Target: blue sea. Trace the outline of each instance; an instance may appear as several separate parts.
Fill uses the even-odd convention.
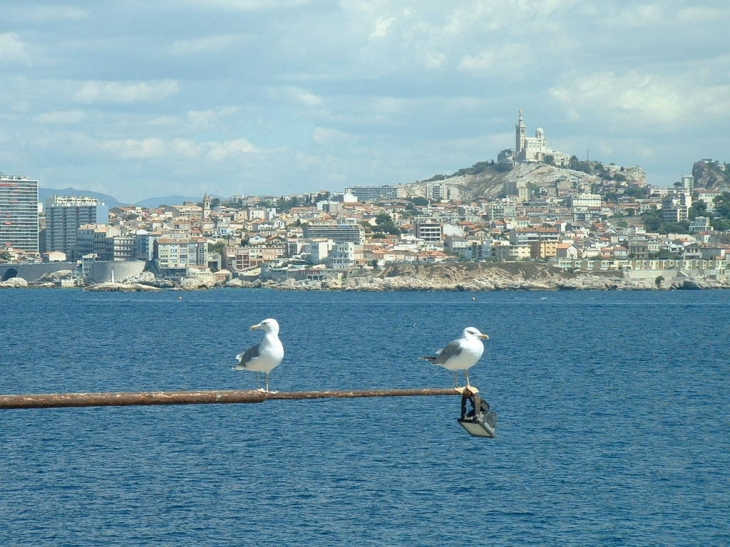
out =
[[[0,290],[0,393],[254,389],[255,374],[232,370],[235,355],[262,337],[248,327],[270,316],[280,321],[286,360],[272,373],[271,388],[277,391],[452,387],[452,373],[418,358],[432,353],[472,325],[489,334],[484,356],[470,377],[499,416],[496,439],[471,437],[456,423],[461,403],[457,396],[263,402],[259,404],[0,410],[0,546],[231,546],[246,545],[451,546],[728,546],[730,535],[730,291],[618,292],[287,292],[223,289],[206,292],[104,293],[59,290]]]

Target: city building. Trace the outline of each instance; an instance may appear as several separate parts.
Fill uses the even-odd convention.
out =
[[[207,241],[203,238],[182,239],[166,237],[162,237],[154,240],[155,257],[158,261],[159,268],[163,270],[170,269],[185,269],[191,266],[207,266],[208,260],[208,252]]]
[[[393,186],[385,185],[383,186],[366,186],[350,187],[345,189],[345,194],[350,194],[355,195],[359,202],[372,202],[384,199],[396,199],[403,196],[404,192],[402,186]]]
[[[325,259],[324,262],[329,269],[340,270],[346,270],[363,263],[363,250],[361,245],[357,245],[351,242],[337,242],[332,250]]]
[[[418,238],[426,242],[440,244],[442,235],[442,226],[439,222],[425,221],[424,221],[414,223],[414,235]]]
[[[3,249],[12,248],[35,253],[39,251],[38,185],[38,181],[21,176],[10,176],[0,175],[0,244]]]
[[[106,238],[121,234],[119,227],[102,224],[84,224],[78,228],[77,232],[76,251],[79,256],[83,256],[93,254],[100,260],[106,260],[102,258],[106,251]]]
[[[83,255],[77,251],[77,234],[80,227],[87,224],[108,224],[108,207],[97,199],[92,197],[64,196],[54,196],[47,201],[46,208],[46,251],[60,251],[65,253],[74,261]]]
[[[571,195],[569,199],[571,206],[575,208],[582,207],[588,208],[591,207],[601,207],[602,203],[602,199],[600,195],[596,194],[581,193]]]
[[[137,243],[135,235],[117,235],[107,237],[105,241],[104,253],[100,256],[100,260],[107,261],[132,261],[136,259],[137,253]]]
[[[311,239],[330,239],[336,242],[352,242],[361,245],[364,240],[364,231],[363,227],[357,224],[347,225],[349,224],[317,224],[309,223],[304,226],[304,238]]]

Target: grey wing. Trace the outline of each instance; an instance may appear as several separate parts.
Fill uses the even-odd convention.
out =
[[[256,344],[248,349],[245,353],[237,355],[236,357],[239,361],[239,366],[244,366],[260,355],[259,348],[260,344]]]
[[[447,362],[451,358],[459,356],[462,352],[462,348],[459,340],[454,340],[442,349],[438,354],[436,362],[439,364],[443,364]]]

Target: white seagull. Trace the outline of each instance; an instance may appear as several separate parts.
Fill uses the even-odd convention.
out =
[[[454,371],[454,382],[458,387],[458,370],[464,370],[465,374],[467,387],[471,387],[469,381],[469,369],[475,365],[481,357],[484,350],[483,339],[489,339],[488,335],[481,333],[476,327],[468,327],[464,329],[461,337],[452,341],[438,352],[435,356],[426,356],[422,358],[442,367]]]
[[[272,370],[280,364],[284,356],[284,348],[278,336],[279,328],[278,322],[274,319],[268,318],[257,324],[250,327],[251,330],[262,329],[265,333],[263,340],[259,343],[249,348],[243,353],[237,355],[236,359],[240,362],[232,369],[237,370],[248,370],[256,372],[257,378],[257,388],[259,387],[260,373],[265,373],[265,391],[269,392],[269,377]]]

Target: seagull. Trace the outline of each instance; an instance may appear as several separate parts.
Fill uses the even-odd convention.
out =
[[[284,348],[278,336],[279,328],[278,322],[274,319],[268,318],[255,325],[250,327],[251,330],[263,329],[265,333],[263,340],[259,343],[249,348],[243,353],[237,355],[236,358],[239,362],[232,370],[248,370],[256,372],[257,378],[257,388],[259,387],[260,373],[265,373],[265,391],[269,393],[269,377],[272,370],[280,364],[284,356]]]
[[[452,341],[438,352],[436,356],[426,356],[422,358],[434,363],[454,372],[454,382],[458,387],[458,370],[464,370],[466,379],[467,387],[471,387],[469,381],[469,369],[477,363],[483,354],[484,346],[481,340],[485,339],[489,339],[489,336],[480,332],[480,330],[474,327],[468,327],[464,329],[461,337]]]

